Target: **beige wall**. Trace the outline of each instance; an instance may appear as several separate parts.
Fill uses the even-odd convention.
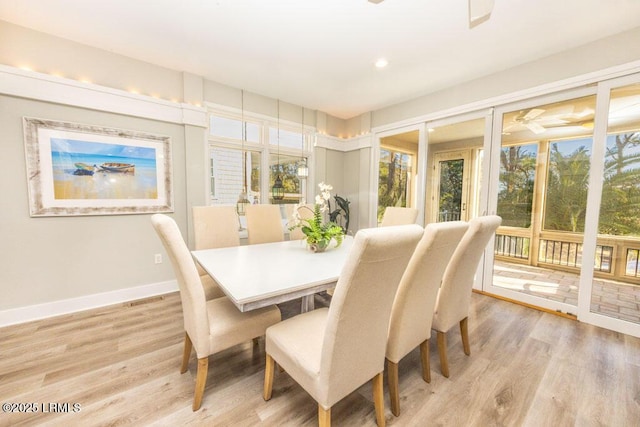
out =
[[[184,233],[186,221],[185,141],[183,126],[0,95],[0,151],[3,165],[0,169],[0,182],[4,182],[1,201],[0,221],[3,237],[0,241],[1,264],[0,273],[0,310],[31,305],[112,291],[170,280],[173,276],[167,258],[164,264],[155,265],[153,254],[162,252],[160,243],[151,227],[148,215],[89,216],[83,217],[48,217],[30,218],[29,211],[22,123],[24,116],[136,130],[170,136],[172,145],[175,216]]]
[[[183,101],[183,80],[181,72],[168,69],[57,37],[52,36],[8,23],[0,20],[0,63],[18,68],[28,67],[34,71],[49,74],[55,74],[75,80],[86,79],[98,85],[130,91],[134,90],[139,93],[168,100]]]

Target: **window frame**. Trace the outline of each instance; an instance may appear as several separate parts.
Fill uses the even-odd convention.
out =
[[[309,200],[309,182],[314,173],[314,151],[312,142],[315,135],[315,128],[305,125],[272,117],[231,108],[207,105],[207,139],[206,143],[207,153],[206,160],[207,164],[206,191],[208,205],[214,203],[211,185],[215,182],[215,177],[212,173],[211,160],[211,148],[241,149],[243,142],[241,138],[234,138],[212,135],[210,125],[213,116],[244,122],[253,124],[258,126],[258,142],[244,141],[244,150],[258,152],[260,156],[260,204],[270,204],[270,156],[278,154],[278,141],[272,143],[270,139],[270,129],[290,132],[299,134],[303,132],[302,147],[298,148],[285,147],[279,146],[279,154],[299,158],[305,157],[310,176],[301,179],[301,184],[302,201]]]

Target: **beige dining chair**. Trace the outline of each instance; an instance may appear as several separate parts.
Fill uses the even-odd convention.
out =
[[[424,234],[417,246],[401,279],[392,308],[389,329],[389,334],[386,351],[386,366],[392,414],[396,416],[400,415],[398,364],[401,359],[414,349],[420,345],[422,368],[422,376],[425,382],[430,382],[429,343],[432,321],[436,298],[445,269],[454,251],[468,228],[468,222],[455,221],[457,222],[435,223],[429,224],[425,227]]]
[[[480,217],[470,220],[468,229],[454,253],[445,271],[440,289],[437,297],[432,326],[437,333],[437,345],[439,353],[442,376],[449,377],[449,370],[447,358],[446,334],[455,324],[459,323],[464,352],[466,355],[470,355],[470,348],[468,332],[468,315],[474,278],[481,258],[488,243],[501,223],[501,217],[493,215]]]
[[[194,206],[192,209],[192,214],[194,226],[195,248],[197,250],[230,247],[240,245],[239,230],[239,222],[236,210],[234,206]],[[224,293],[210,275],[196,262],[196,266],[202,282],[207,300],[222,297]]]
[[[386,207],[383,216],[380,226],[381,227],[398,225],[413,224],[415,223],[418,214],[418,210],[414,208],[404,207]]]
[[[293,317],[267,329],[266,336],[266,363],[264,389],[264,399],[268,401],[272,397],[274,361],[308,392],[318,404],[318,418],[320,426],[330,426],[331,406],[373,378],[373,392],[377,423],[381,427],[385,424],[383,386],[384,358],[391,307],[399,281],[414,250],[423,233],[423,229],[418,224],[385,228],[363,229],[357,233],[348,258],[340,274],[330,308],[322,308]]]
[[[284,241],[284,235],[281,211],[279,205],[265,204],[257,204],[255,205],[248,205],[245,212],[247,233],[248,233],[248,243],[253,244],[277,242]]]
[[[298,206],[297,210],[300,217],[300,219],[311,219],[314,214],[314,204],[304,204]],[[302,231],[300,227],[298,227],[292,230],[289,230],[289,240],[299,240],[306,239],[306,235]],[[287,227],[291,227],[294,225],[294,221],[292,217],[294,212],[293,208],[297,205],[293,205],[287,204],[286,206],[288,223],[287,221]]]
[[[198,359],[196,381],[192,410],[196,411],[200,408],[206,383],[209,363],[208,356],[263,335],[268,327],[277,323],[282,319],[279,309],[275,306],[244,312],[240,312],[228,298],[222,297],[207,301],[193,259],[176,223],[172,218],[162,214],[156,214],[151,217],[152,224],[160,238],[169,257],[178,283],[182,305],[185,334],[184,349],[180,372],[186,373],[191,352],[194,348]]]

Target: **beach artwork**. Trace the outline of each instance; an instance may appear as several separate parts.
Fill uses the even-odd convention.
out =
[[[32,216],[122,214],[166,212],[172,211],[170,138],[139,132],[45,120],[25,118],[25,146],[30,194],[30,208]]]
[[[156,148],[93,142],[78,140],[51,138],[51,154],[53,175],[54,199],[158,199],[157,186]]]

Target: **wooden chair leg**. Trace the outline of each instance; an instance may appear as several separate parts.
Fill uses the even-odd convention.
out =
[[[447,358],[446,337],[446,333],[438,331],[437,334],[437,344],[439,353],[441,369],[442,375],[447,378],[449,377],[449,370]]]
[[[187,333],[185,332],[184,348],[183,353],[182,363],[181,366],[180,373],[183,374],[187,371],[188,367],[189,360],[192,348],[192,343]]]
[[[263,397],[265,401],[270,400],[272,396],[272,392],[274,373],[274,367],[275,363],[273,358],[268,354],[266,355],[265,374],[264,382]]]
[[[430,372],[430,357],[429,342],[429,338],[420,344],[420,349],[422,369],[422,377],[425,382],[430,383],[431,379]]]
[[[331,408],[327,409],[324,409],[319,403],[318,406],[318,423],[319,427],[330,427],[331,423]]]
[[[464,352],[466,355],[470,355],[470,348],[468,332],[468,317],[466,317],[460,321],[460,328],[463,346]]]
[[[396,417],[400,415],[399,392],[398,365],[398,364],[386,359],[389,393],[392,413]]]
[[[383,372],[381,372],[373,378],[373,396],[375,408],[376,418],[377,423],[378,427],[384,427],[385,425],[384,405],[383,382]]]
[[[194,398],[193,406],[192,407],[193,411],[200,409],[202,400],[207,378],[208,368],[208,357],[198,358],[198,365],[197,370],[195,391]]]

